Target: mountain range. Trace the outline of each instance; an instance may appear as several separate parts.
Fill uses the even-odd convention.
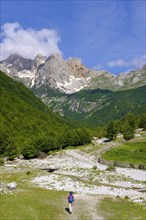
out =
[[[79,59],[71,58],[65,61],[60,54],[53,54],[48,57],[37,55],[34,60],[24,58],[15,54],[0,62],[0,69],[12,78],[23,83],[36,94],[35,95],[42,99],[43,102],[49,106],[52,110],[69,119],[77,120],[86,124],[93,125],[102,124],[107,121],[121,117],[129,111],[132,111],[137,114],[143,112],[145,107],[145,89],[144,85],[146,85],[146,64],[140,69],[131,71],[128,73],[122,73],[117,76],[104,70],[92,70],[81,63]]]
[[[88,68],[81,63],[79,59],[71,58],[66,61],[63,58],[60,54],[53,54],[47,57],[41,55],[37,55],[34,60],[24,58],[20,56],[15,54],[10,56],[5,60],[0,62],[0,69],[7,74],[12,78],[17,79],[21,81],[29,88],[35,87],[38,88],[45,86],[52,89],[57,89],[63,93],[70,94],[74,93],[83,89],[108,89],[113,91],[129,89],[130,88],[134,88],[142,86],[146,84],[146,79],[145,75],[146,71],[146,65],[144,65],[142,69],[134,71],[129,72],[128,74],[122,73],[117,76],[104,70],[92,70]]]

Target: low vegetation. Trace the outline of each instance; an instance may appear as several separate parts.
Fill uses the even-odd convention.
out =
[[[32,188],[31,190],[30,188],[24,191],[15,193],[15,195],[11,194],[1,196],[1,219],[5,220],[12,219],[30,219],[28,220],[40,219],[57,220],[62,219],[63,214],[62,214],[65,208],[60,201],[62,201],[66,200],[67,193],[65,192],[50,191],[36,188]]]
[[[105,152],[102,156],[103,159],[110,161],[127,162],[131,164],[137,164],[146,165],[146,141],[143,141],[139,142],[128,142],[119,147],[111,149],[111,150]]]
[[[117,220],[115,219],[122,220],[129,220],[138,219],[145,220],[145,217],[146,215],[144,207],[140,206],[142,205],[136,204],[131,202],[126,199],[117,198],[115,199],[108,198],[104,198],[100,203],[98,207],[99,211],[104,218],[106,220]]]

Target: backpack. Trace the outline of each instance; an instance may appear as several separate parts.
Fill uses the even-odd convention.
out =
[[[74,201],[73,195],[69,195],[68,201],[71,203]]]

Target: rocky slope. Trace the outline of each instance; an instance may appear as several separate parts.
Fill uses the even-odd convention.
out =
[[[59,89],[61,92],[66,93],[73,93],[80,90],[88,85],[89,85],[89,81],[95,74],[95,72],[90,70],[81,64],[79,60],[75,59],[69,59],[66,63],[60,54],[53,54],[47,58],[40,55],[36,56],[37,57],[33,60],[23,58],[18,55],[13,55],[9,56],[6,60],[0,62],[0,66],[2,71],[6,72],[9,76],[17,80],[19,80],[23,82],[26,86],[30,88],[34,86],[38,88],[42,86],[46,86],[49,88]]]
[[[0,62],[0,67],[1,71],[5,72],[8,76],[12,78],[22,82],[23,83],[28,87],[32,87],[34,82],[35,76],[36,73],[39,66],[45,62],[46,58],[46,57],[39,55],[36,56],[34,60],[24,58],[16,54],[12,54],[14,55],[10,55],[6,60]]]
[[[37,55],[34,60],[26,59],[20,56],[15,54],[10,56],[5,60],[0,62],[0,66],[1,70],[5,72],[11,77],[21,81],[29,88],[35,87],[38,89],[44,87],[58,89],[63,93],[71,94],[81,90],[85,88],[88,89],[108,89],[113,91],[139,87],[146,84],[146,79],[145,75],[146,71],[146,66],[139,70],[133,71],[127,74],[123,73],[118,76],[114,75],[113,74],[103,70],[99,71],[89,69],[82,64],[79,59],[71,58],[66,61],[63,58],[60,54],[53,54],[47,58],[41,55]]]

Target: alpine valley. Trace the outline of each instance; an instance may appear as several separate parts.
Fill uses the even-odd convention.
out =
[[[145,94],[146,90],[146,64],[140,69],[131,71],[128,73],[122,73],[117,76],[104,70],[91,70],[82,64],[79,59],[71,58],[65,61],[60,54],[51,54],[48,58],[41,55],[37,55],[34,60],[24,58],[16,54],[13,54],[6,59],[0,62],[0,69],[10,77],[15,80],[21,82],[34,92],[34,94],[38,97],[54,111],[67,119],[76,121],[81,124],[94,127],[105,123],[114,119],[119,119],[126,115],[129,111],[135,114],[140,114],[145,112],[146,106],[146,98]]]

